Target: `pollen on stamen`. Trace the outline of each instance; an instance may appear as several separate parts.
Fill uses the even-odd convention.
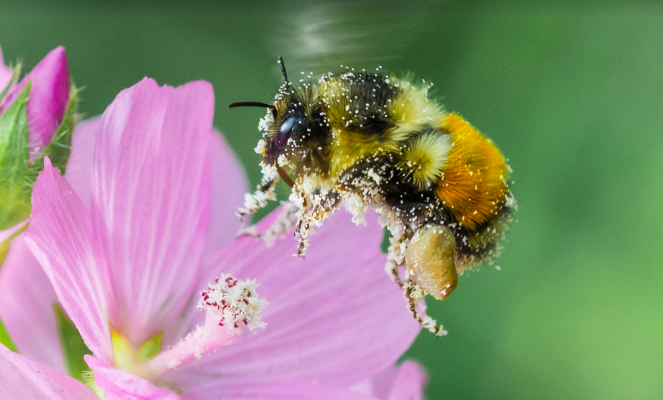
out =
[[[253,280],[239,280],[227,274],[222,274],[208,285],[208,290],[202,292],[197,308],[201,310],[207,310],[218,321],[218,325],[224,327],[233,334],[240,334],[245,327],[252,331],[259,328],[265,328],[267,324],[261,320],[261,311],[268,304],[265,300],[260,298],[256,291],[257,283]]]

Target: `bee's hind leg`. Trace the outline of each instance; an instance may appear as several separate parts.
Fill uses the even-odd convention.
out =
[[[428,294],[439,300],[445,300],[455,288],[457,284],[457,276],[455,256],[456,250],[456,241],[452,230],[444,225],[432,224],[427,224],[417,230],[409,241],[405,254],[405,263],[409,279],[417,284]]]
[[[453,232],[447,226],[435,224],[427,224],[416,231],[410,240],[405,251],[404,258],[407,274],[407,279],[405,291],[405,296],[408,301],[410,310],[417,321],[425,328],[437,335],[443,335],[447,332],[424,312],[420,312],[417,307],[420,301],[428,294],[439,300],[446,299],[457,286],[457,274],[455,262],[456,242]]]
[[[411,280],[407,280],[405,284],[405,297],[408,302],[409,308],[414,318],[419,324],[423,328],[438,336],[443,336],[447,334],[442,325],[438,324],[436,320],[427,315],[426,311],[419,311],[419,304],[424,298],[426,294],[423,288]]]

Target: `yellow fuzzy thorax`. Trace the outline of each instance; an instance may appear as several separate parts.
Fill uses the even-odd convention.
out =
[[[329,151],[330,157],[329,176],[336,177],[365,157],[404,152],[409,148],[405,144],[416,130],[424,126],[440,126],[446,115],[439,105],[429,101],[427,97],[428,87],[417,87],[404,80],[388,78],[393,85],[396,95],[388,100],[386,106],[380,110],[373,104],[357,104],[352,97],[345,95],[348,91],[347,82],[338,77],[333,77],[322,82],[318,89],[326,107],[326,116],[330,124],[332,137]],[[394,126],[386,130],[383,134],[369,135],[347,129],[350,124],[363,122],[359,119],[366,115],[382,115],[394,122]],[[430,169],[421,174],[415,174],[415,178],[423,187],[430,178],[436,174],[429,171],[440,169],[439,160],[435,160]],[[421,156],[420,148],[426,144],[425,140],[416,146],[411,152],[413,159],[424,161],[425,155]]]
[[[470,230],[474,230],[482,224],[490,220],[499,213],[506,200],[508,189],[506,181],[507,177],[507,167],[503,156],[494,144],[458,115],[450,114],[445,119],[441,127],[450,134],[453,145],[442,173],[442,178],[439,182],[436,193],[448,208],[460,224]]]
[[[390,140],[381,141],[374,137],[355,132],[348,131],[341,129],[332,129],[332,143],[330,147],[330,177],[337,177],[359,161],[369,156],[379,156],[399,151],[398,141]]]

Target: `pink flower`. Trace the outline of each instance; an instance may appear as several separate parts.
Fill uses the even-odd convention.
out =
[[[0,269],[0,320],[2,320],[21,354],[32,360],[41,362],[64,371],[65,367],[56,326],[53,304],[57,303],[57,297],[48,278],[20,235],[11,242],[9,251]],[[89,186],[90,171],[92,164],[92,152],[95,134],[99,126],[99,118],[77,124],[72,141],[71,155],[67,164],[67,179],[85,204],[89,204],[90,191]],[[0,243],[10,236],[19,226],[12,229],[0,232]]]
[[[43,158],[47,156],[51,158],[54,165],[63,171],[68,158],[76,103],[75,89],[70,89],[66,54],[64,48],[58,47],[52,51],[26,76],[16,85],[12,78],[11,71],[0,61],[0,150],[0,168],[2,172],[0,183],[0,230],[7,230],[27,219],[30,213],[30,199],[32,186],[43,165]],[[0,254],[0,260],[4,254]]]
[[[12,78],[13,74],[13,70],[4,64],[2,53],[0,48],[0,93],[5,89],[10,82]]]
[[[58,298],[94,355],[85,358],[106,398],[170,399],[273,398],[305,399],[370,398],[348,388],[390,366],[415,338],[419,328],[402,304],[401,293],[383,273],[384,256],[379,250],[382,233],[373,215],[367,228],[356,228],[348,215],[338,214],[314,237],[318,243],[305,260],[292,259],[293,240],[278,240],[268,249],[261,239],[243,237],[221,248],[233,228],[229,222],[235,207],[213,201],[217,193],[240,194],[235,185],[212,187],[211,169],[219,165],[219,175],[237,171],[230,159],[211,159],[214,137],[212,129],[213,97],[210,85],[198,81],[179,88],[159,87],[148,79],[122,92],[102,116],[96,137],[88,188],[73,189],[47,161],[33,191],[33,217],[25,239],[53,284]],[[141,353],[141,345],[160,345],[157,355]],[[276,218],[274,214],[258,226],[262,230]]]
[[[4,99],[0,99],[0,114],[7,110],[23,90],[28,82],[32,81],[27,106],[27,112],[29,139],[30,161],[34,161],[50,142],[63,119],[69,101],[70,89],[69,77],[66,53],[64,47],[58,47],[53,50],[36,65],[31,72],[22,79],[19,84],[11,88]],[[11,71],[3,65],[0,68],[0,92],[11,79]]]

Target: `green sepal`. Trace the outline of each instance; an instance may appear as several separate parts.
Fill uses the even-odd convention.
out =
[[[0,93],[0,101],[2,101],[9,91],[12,86],[17,83],[19,75],[20,75],[21,68],[20,64],[13,68],[12,77],[10,80]]]
[[[18,350],[15,344],[11,338],[8,331],[7,331],[5,326],[1,319],[0,320],[0,344],[2,344],[12,351],[18,353]]]
[[[89,368],[82,357],[86,354],[92,354],[86,345],[77,329],[73,323],[64,312],[57,302],[53,307],[56,319],[57,327],[61,345],[67,373],[74,378],[86,384],[85,376]]]
[[[163,332],[160,332],[144,342],[139,348],[136,354],[136,362],[143,362],[147,361],[151,359],[160,353],[163,335]]]
[[[70,89],[70,97],[61,124],[55,132],[51,141],[37,158],[28,168],[27,180],[31,188],[39,174],[43,169],[43,161],[46,156],[50,158],[52,165],[57,168],[60,173],[64,174],[66,170],[66,165],[70,155],[72,136],[75,123],[78,95],[78,91],[73,85]]]
[[[43,169],[44,159],[47,155],[60,173],[64,174],[70,153],[72,136],[75,123],[78,93],[77,89],[72,86],[70,90],[70,98],[61,123],[43,152],[30,164],[29,159],[29,135],[27,117],[27,103],[31,82],[25,88],[13,103],[0,117],[0,171],[4,171],[0,178],[0,230],[6,229],[27,218],[30,214],[32,188],[39,174]]]
[[[0,222],[0,230],[6,229],[27,218],[30,213],[30,190],[26,191],[26,183],[25,179],[29,160],[28,137],[27,103],[31,82],[28,82],[23,90],[11,105],[0,116],[0,172]]]
[[[90,370],[86,371],[83,375],[83,383],[95,393],[101,400],[105,400],[105,394],[102,389],[97,386],[94,376],[94,372]]]

